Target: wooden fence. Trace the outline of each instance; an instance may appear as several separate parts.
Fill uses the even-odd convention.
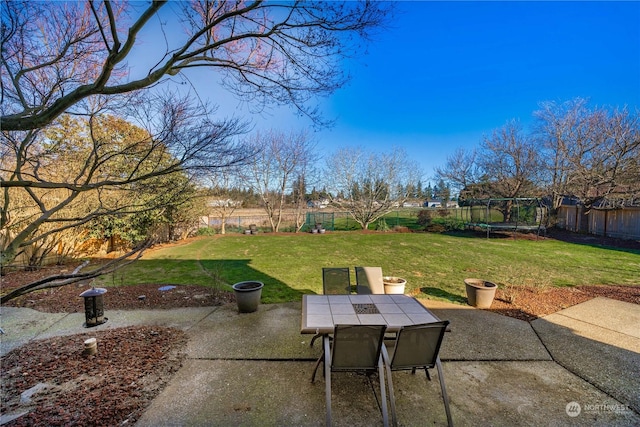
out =
[[[558,222],[557,227],[571,231],[580,232],[609,237],[634,240],[640,238],[640,207],[627,207],[620,209],[613,210],[597,209],[592,209],[586,214],[582,206],[568,205],[562,205],[558,210],[557,218]]]

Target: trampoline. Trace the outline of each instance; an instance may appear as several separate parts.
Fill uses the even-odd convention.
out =
[[[489,238],[491,232],[500,231],[530,233],[536,233],[537,237],[542,233],[546,233],[546,226],[548,218],[548,208],[540,198],[490,198],[486,199],[472,199],[467,202],[464,211],[466,215],[465,224],[468,229],[485,230]]]

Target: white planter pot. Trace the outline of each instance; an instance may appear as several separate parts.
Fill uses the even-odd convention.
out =
[[[384,290],[385,294],[404,294],[405,286],[406,284],[406,280],[402,278],[390,276],[383,277]]]

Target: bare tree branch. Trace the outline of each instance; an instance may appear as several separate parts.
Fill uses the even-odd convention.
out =
[[[93,279],[102,275],[107,274],[132,263],[140,258],[145,250],[152,245],[149,241],[117,258],[113,259],[97,268],[85,273],[81,273],[79,269],[74,270],[71,274],[65,275],[55,275],[46,277],[20,287],[0,297],[0,305],[18,297],[34,291],[39,290],[60,287],[85,280]],[[89,263],[84,263],[81,267],[86,267]]]
[[[173,33],[176,47],[161,56],[156,66],[141,78],[127,78],[126,69],[114,73],[128,58],[143,28],[147,28],[166,2],[154,1],[136,17],[135,7],[126,3],[114,9],[111,2],[105,0],[99,8],[96,3],[37,3],[38,14],[29,14],[25,11],[35,2],[3,2],[2,96],[6,103],[0,121],[0,127],[5,130],[26,130],[44,127],[85,99],[98,95],[115,95],[138,91],[160,82],[163,77],[193,66],[208,66],[223,72],[223,85],[237,95],[260,103],[273,102],[292,105],[318,120],[313,108],[305,105],[313,96],[330,93],[345,83],[346,77],[338,63],[342,58],[358,51],[355,37],[366,38],[371,30],[383,22],[386,6],[376,2],[258,2],[219,2],[216,8],[206,8],[211,4],[196,2],[185,3],[182,12],[189,25],[185,38]],[[65,40],[58,44],[42,44],[43,38]],[[49,23],[48,32],[37,31],[43,21]],[[74,64],[70,72],[59,64]],[[32,54],[27,51],[32,46],[41,46]],[[130,24],[125,16],[134,16]],[[35,84],[36,75],[43,82]],[[128,24],[126,32],[119,28]],[[35,64],[24,68],[25,63]]]
[[[6,239],[2,252],[2,264],[6,265],[12,261],[22,248],[62,231],[83,225],[101,217],[147,212],[160,208],[174,197],[178,197],[181,187],[166,177],[197,173],[202,170],[213,170],[243,163],[251,153],[232,139],[244,130],[244,125],[236,120],[213,122],[209,119],[210,111],[168,94],[162,98],[146,96],[136,100],[130,98],[130,117],[143,127],[135,126],[115,116],[90,114],[88,119],[63,116],[43,132],[3,132],[0,137],[0,145],[5,152],[13,154],[2,159],[0,166],[3,190],[3,215],[2,232],[12,234]],[[145,196],[141,199],[116,197],[116,193],[125,191]],[[12,199],[22,200],[33,207],[27,208],[11,202]],[[146,109],[136,109],[143,101]],[[7,220],[11,211],[15,221]],[[20,218],[29,219],[25,222],[18,222]]]

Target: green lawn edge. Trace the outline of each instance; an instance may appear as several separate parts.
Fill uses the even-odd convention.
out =
[[[403,276],[407,281],[405,293],[421,298],[431,298],[465,304],[464,278],[479,278],[491,281],[501,286],[525,286],[542,287],[592,285],[637,285],[640,268],[640,251],[628,250],[563,242],[551,239],[483,238],[472,234],[331,232],[324,234],[293,233],[289,234],[262,233],[257,235],[229,235],[199,238],[189,242],[150,251],[132,265],[97,280],[99,286],[119,286],[151,283],[200,285],[230,290],[233,283],[248,280],[258,280],[264,283],[262,302],[267,303],[298,301],[303,294],[322,293],[321,267],[351,267],[351,282],[355,285],[354,266],[381,266],[385,275]]]

